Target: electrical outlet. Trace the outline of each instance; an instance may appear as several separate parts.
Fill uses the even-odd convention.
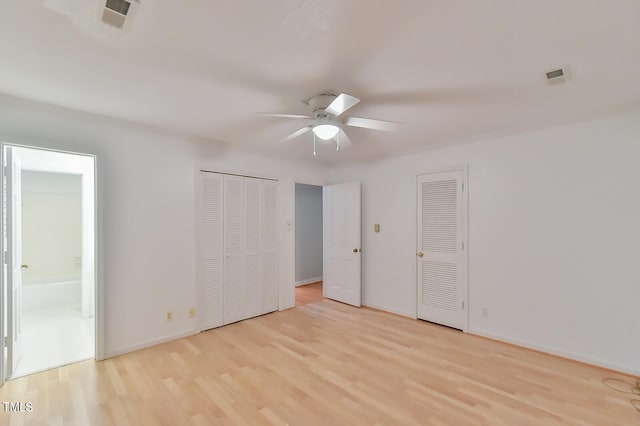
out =
[[[189,317],[193,318],[194,317],[196,316],[196,308],[193,307],[189,309]]]
[[[173,319],[173,315],[171,311],[168,311],[166,314],[166,321],[171,321]]]

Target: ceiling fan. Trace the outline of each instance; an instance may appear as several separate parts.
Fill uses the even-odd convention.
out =
[[[315,96],[305,102],[311,108],[311,115],[306,115],[267,113],[260,113],[269,116],[286,118],[307,119],[314,120],[314,122],[294,132],[282,139],[283,142],[289,141],[311,130],[314,135],[314,157],[316,153],[316,138],[335,141],[337,150],[352,146],[351,142],[345,131],[345,126],[358,127],[377,130],[390,131],[399,130],[401,123],[359,117],[351,117],[343,118],[342,115],[361,101],[357,98],[344,93],[337,95],[328,93]]]

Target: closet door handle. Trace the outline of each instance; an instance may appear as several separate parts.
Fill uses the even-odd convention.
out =
[[[422,252],[418,252],[417,255],[418,257],[422,258],[424,255],[424,253]]]
[[[29,265],[27,264],[22,264],[21,267],[21,269],[28,269],[29,267]]]

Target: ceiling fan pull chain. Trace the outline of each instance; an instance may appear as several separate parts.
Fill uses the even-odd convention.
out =
[[[336,136],[336,151],[339,151],[339,140],[340,136],[339,132]]]
[[[316,136],[314,132],[313,148],[313,155],[316,156]]]

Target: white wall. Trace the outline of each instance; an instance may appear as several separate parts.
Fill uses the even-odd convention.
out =
[[[322,212],[323,208],[322,199],[322,187],[318,186],[295,183],[295,278],[297,286],[322,280],[323,264],[323,255]]]
[[[469,164],[469,287],[470,331],[640,375],[640,314],[640,275],[637,267],[640,236],[640,165],[640,110],[597,120],[536,131],[393,159],[375,164],[335,170],[332,174],[334,181],[361,180],[363,185],[363,303],[413,317],[416,313],[415,241],[416,207],[416,174],[429,168]],[[381,234],[373,233],[374,223],[381,223]],[[481,313],[487,308],[488,318]]]
[[[97,156],[97,166],[103,266],[102,270],[105,312],[105,352],[108,356],[195,332],[198,328],[195,319],[188,318],[188,309],[197,304],[196,263],[196,189],[195,183],[198,168],[244,173],[281,178],[281,254],[293,250],[293,229],[288,229],[285,222],[293,220],[293,193],[287,194],[295,179],[323,180],[326,170],[309,164],[300,165],[229,151],[223,145],[193,139],[119,121],[0,95],[0,139],[4,142],[93,154]],[[293,305],[293,271],[281,280],[281,288],[291,289],[285,296]],[[165,313],[170,310],[175,314],[172,322],[165,321]],[[290,263],[293,270],[293,254],[281,260]]]
[[[640,111],[393,159],[373,164],[330,171],[332,181],[359,180],[363,182],[363,303],[410,316],[415,316],[415,174],[433,167],[469,163],[469,241],[470,331],[487,335],[638,374],[640,285],[637,270],[640,206],[637,187],[640,180]],[[294,275],[294,181],[323,182],[330,173],[324,168],[263,158],[227,150],[223,145],[195,140],[110,119],[0,96],[0,138],[5,142],[96,154],[102,230],[106,355],[116,354],[196,331],[195,320],[187,318],[188,308],[197,304],[195,223],[196,171],[200,168],[280,178],[281,296],[292,306]],[[165,311],[174,311],[174,321],[164,321]],[[373,234],[374,223],[381,223],[382,233]],[[488,319],[482,316],[483,307],[489,310]]]

